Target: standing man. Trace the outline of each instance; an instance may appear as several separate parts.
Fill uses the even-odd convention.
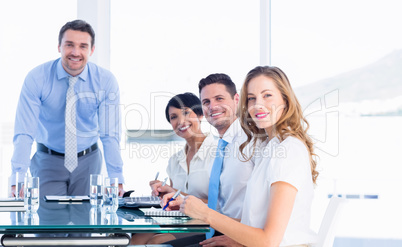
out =
[[[11,162],[13,175],[17,172],[25,173],[30,165],[31,176],[40,177],[40,195],[89,195],[89,174],[97,174],[101,173],[102,155],[97,142],[100,137],[103,145],[105,161],[107,167],[108,175],[119,179],[119,195],[124,193],[123,186],[124,180],[122,172],[123,163],[121,158],[119,145],[121,136],[119,104],[120,98],[118,83],[112,73],[88,61],[94,51],[95,35],[94,31],[89,24],[81,20],[75,20],[65,24],[60,30],[58,50],[61,54],[61,58],[40,65],[29,72],[25,79],[21,92],[16,114],[14,139],[14,151]],[[30,161],[30,157],[33,141],[37,141],[37,151]],[[17,193],[13,185],[12,194]]]
[[[246,141],[247,137],[242,129],[239,121],[236,115],[236,111],[239,100],[235,85],[229,76],[225,74],[211,74],[199,82],[199,90],[201,102],[203,106],[204,115],[209,123],[216,128],[219,134],[219,143],[224,143],[221,167],[215,170],[218,157],[215,158],[214,164],[210,164],[212,168],[209,183],[208,206],[223,214],[240,221],[247,182],[251,174],[254,167],[253,160],[245,161],[239,150],[240,145]],[[213,236],[222,235],[219,233],[214,233],[212,229],[210,233],[199,235],[167,242],[173,246],[185,246],[198,243]],[[177,207],[184,200],[178,199],[168,204],[172,207]],[[163,203],[165,203],[170,197],[166,196]],[[247,146],[244,151],[248,150]],[[220,145],[218,143],[218,150]]]

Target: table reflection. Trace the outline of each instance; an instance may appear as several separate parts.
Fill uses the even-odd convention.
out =
[[[122,223],[122,220],[118,217],[117,213],[114,213],[106,212],[105,207],[100,207],[102,208],[96,207],[91,207],[89,214],[89,224],[92,225],[118,225]]]
[[[89,203],[66,203],[48,202],[44,202],[46,203],[41,202],[37,213],[39,214],[40,225],[89,225],[89,219],[88,217],[91,206]]]
[[[38,213],[41,225],[117,225],[123,223],[116,213],[106,213],[104,207],[93,207],[90,203],[86,202],[80,203],[48,203],[42,203],[38,210]]]
[[[204,222],[186,217],[154,217],[144,216],[143,212],[137,209],[127,208],[119,208],[116,213],[106,213],[102,207],[98,208],[92,207],[89,202],[75,203],[70,203],[49,202],[42,200],[39,208],[36,214],[23,211],[18,211],[12,212],[6,211],[0,212],[0,234],[9,233],[16,233],[49,234],[49,236],[55,236],[82,233],[109,233],[124,232],[128,233],[133,232],[160,232],[168,230],[185,232],[196,231],[204,232],[209,226]]]
[[[39,225],[39,214],[38,216],[37,212],[24,212],[24,225]]]
[[[104,219],[103,224],[106,225],[118,225],[119,223],[119,219],[117,214],[115,213],[105,213],[104,217],[102,218]],[[121,218],[120,221],[121,223]]]
[[[25,211],[12,211],[14,212],[10,212],[10,217],[11,225],[25,225],[24,223],[24,219]]]

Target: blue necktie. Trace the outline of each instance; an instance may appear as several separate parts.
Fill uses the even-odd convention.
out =
[[[228,143],[224,140],[220,139],[218,143],[217,151],[216,155],[211,172],[210,177],[209,183],[208,198],[208,207],[214,210],[216,210],[218,199],[219,191],[220,177],[222,169],[224,157],[224,150]],[[215,230],[212,228],[210,228],[210,232],[206,232],[206,239],[207,239],[211,238],[214,234]]]

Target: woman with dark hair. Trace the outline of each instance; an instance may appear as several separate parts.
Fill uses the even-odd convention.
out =
[[[157,180],[150,181],[153,195],[162,197],[165,193],[174,192],[180,189],[182,195],[193,195],[207,202],[208,194],[209,177],[215,156],[216,146],[216,142],[212,134],[204,134],[201,130],[201,121],[203,117],[202,105],[198,97],[191,93],[183,93],[173,97],[168,103],[165,110],[166,119],[171,125],[175,133],[186,141],[185,147],[170,158],[167,169],[167,173],[170,179],[170,185],[162,186],[162,182]],[[187,237],[195,233],[185,234],[178,234],[138,234],[134,235],[132,244],[156,244],[176,239],[178,237]]]
[[[251,176],[248,180],[241,221],[239,222],[208,208],[203,202],[192,196],[186,197],[181,205],[181,211],[193,218],[200,219],[208,223],[215,229],[225,235],[208,239],[200,243],[201,245],[214,246],[306,246],[315,242],[316,234],[310,230],[310,217],[311,205],[314,193],[314,187],[318,174],[314,157],[313,144],[311,139],[307,134],[308,124],[303,116],[301,107],[290,84],[286,75],[279,68],[268,66],[264,67],[256,67],[248,73],[242,88],[240,99],[239,110],[241,124],[249,139],[239,147],[242,153],[246,145],[252,142],[254,150],[251,158],[243,155],[246,159],[255,158],[255,166]],[[164,200],[171,199],[165,196]]]
[[[166,106],[165,113],[167,121],[171,124],[173,129],[178,136],[186,140],[186,144],[184,148],[170,158],[167,170],[170,180],[170,186],[161,187],[161,181],[151,181],[152,192],[154,195],[162,197],[162,195],[170,192],[174,192],[181,189],[183,195],[190,194],[207,201],[208,195],[208,184],[211,165],[213,163],[214,155],[209,155],[212,147],[216,146],[213,135],[205,134],[201,131],[201,121],[203,117],[203,113],[201,103],[198,97],[191,93],[185,93],[177,95],[170,100]]]

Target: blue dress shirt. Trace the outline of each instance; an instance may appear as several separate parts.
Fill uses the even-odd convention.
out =
[[[49,148],[64,154],[65,146],[65,118],[66,94],[68,87],[68,80],[69,74],[63,69],[60,57],[59,59],[45,63],[31,70],[26,77],[22,88],[16,114],[14,136],[14,152],[12,158],[12,172],[26,172],[30,164],[31,147],[34,140],[45,145]],[[120,152],[120,144],[121,132],[120,123],[121,117],[119,109],[120,97],[118,83],[112,73],[88,61],[75,86],[75,91],[77,95],[76,107],[77,147],[77,153],[84,150],[101,139],[103,145],[105,161],[109,177],[118,177],[120,183],[124,182],[122,171],[123,164]]]

